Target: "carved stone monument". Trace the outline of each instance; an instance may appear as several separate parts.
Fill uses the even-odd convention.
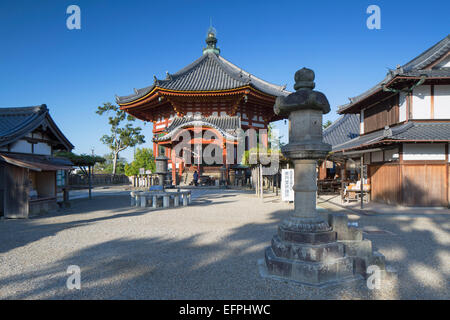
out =
[[[315,75],[312,70],[304,68],[295,73],[295,92],[286,97],[278,97],[274,107],[275,113],[289,118],[289,143],[281,149],[283,154],[294,162],[294,178],[295,208],[291,215],[278,226],[278,234],[273,237],[271,245],[265,252],[265,263],[269,275],[288,279],[315,286],[321,286],[359,278],[365,273],[365,265],[374,261],[370,245],[370,252],[364,252],[364,257],[351,256],[347,254],[347,245],[338,239],[347,239],[352,246],[358,248],[367,244],[362,242],[362,231],[349,230],[346,215],[342,220],[321,216],[316,209],[316,192],[317,188],[316,175],[317,160],[325,157],[332,147],[322,141],[322,116],[330,111],[330,106],[326,97],[323,93],[313,90],[315,86]],[[338,238],[337,231],[333,230],[333,222],[340,221],[339,227],[343,234]],[[380,258],[378,262],[384,269],[384,259]]]

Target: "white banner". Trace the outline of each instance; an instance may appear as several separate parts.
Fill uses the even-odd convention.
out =
[[[294,201],[294,192],[292,188],[294,184],[294,169],[282,169],[281,189],[281,193],[282,201]]]

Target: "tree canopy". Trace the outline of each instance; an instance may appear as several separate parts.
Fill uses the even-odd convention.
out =
[[[113,157],[112,153],[109,153],[104,155],[105,161],[100,163],[96,163],[94,170],[95,173],[110,174],[112,174],[113,170]],[[119,156],[117,160],[116,169],[116,174],[123,174],[125,173],[124,169],[127,163],[126,159]]]
[[[109,147],[113,156],[112,159],[113,167],[112,174],[115,175],[119,153],[129,147],[133,147],[137,145],[145,142],[144,137],[141,133],[142,129],[139,127],[134,127],[132,123],[137,119],[127,113],[119,108],[119,107],[108,102],[98,107],[96,112],[98,115],[109,114],[108,121],[110,128],[110,135],[104,134],[100,140]]]
[[[325,129],[332,125],[332,122],[329,120],[327,120],[323,125],[323,129]]]
[[[146,148],[137,148],[134,158],[134,161],[129,164],[125,165],[125,174],[128,176],[134,176],[139,175],[140,168],[144,168],[145,170],[149,170],[153,173],[156,167],[154,154],[152,149]]]
[[[106,159],[100,156],[94,155],[82,154],[78,155],[72,152],[63,151],[55,154],[55,156],[69,159],[75,166],[83,167],[88,166],[93,166],[97,163],[102,163],[106,161]]]

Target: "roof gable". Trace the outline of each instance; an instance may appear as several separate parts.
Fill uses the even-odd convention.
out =
[[[10,144],[26,136],[40,126],[46,126],[55,136],[67,150],[72,150],[74,147],[58,128],[53,120],[50,116],[47,106],[45,104],[38,106],[15,108],[0,108],[0,147]]]

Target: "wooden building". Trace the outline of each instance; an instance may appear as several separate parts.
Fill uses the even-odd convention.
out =
[[[72,145],[58,128],[50,116],[46,104],[41,106],[17,108],[0,108],[0,215],[9,218],[24,218],[57,208],[57,192],[67,184],[67,170],[71,169],[71,161],[51,156],[56,151],[69,151],[73,149]]]
[[[290,93],[285,90],[285,86],[274,85],[254,76],[233,64],[220,55],[214,28],[210,28],[207,33],[206,46],[203,50],[203,55],[192,63],[174,74],[167,73],[166,78],[162,80],[155,77],[153,84],[145,88],[135,90],[134,94],[127,96],[116,97],[117,102],[123,110],[139,119],[153,123],[153,148],[156,156],[163,154],[169,158],[169,168],[172,172],[172,180],[178,182],[189,183],[192,178],[193,170],[199,170],[202,174],[219,177],[220,173],[220,168],[224,165],[228,174],[233,174],[233,168],[240,160],[235,157],[232,161],[228,161],[226,155],[236,151],[226,150],[226,145],[236,144],[237,130],[257,129],[267,129],[269,122],[280,119],[274,114],[273,107],[275,100],[278,96],[285,96]],[[191,164],[185,163],[184,158],[172,151],[178,143],[174,139],[181,130],[196,131],[195,127],[203,127],[201,134],[206,130],[215,132],[215,137],[205,138],[204,134],[199,139],[193,138],[190,142],[191,146],[195,143],[201,145],[201,150],[193,150]],[[203,151],[210,143],[220,143],[219,148],[223,156],[223,164],[210,164],[203,162],[193,165],[197,153]],[[265,139],[261,136],[260,141]]]
[[[448,207],[450,198],[449,175],[450,107],[450,35],[406,64],[388,72],[384,80],[359,96],[350,99],[350,103],[339,107],[338,113],[345,115],[349,114],[360,115],[360,135],[353,139],[340,143],[333,144],[333,155],[337,157],[362,159],[367,170],[366,175],[370,184],[372,200],[392,204],[400,204],[410,206],[433,206]]]

